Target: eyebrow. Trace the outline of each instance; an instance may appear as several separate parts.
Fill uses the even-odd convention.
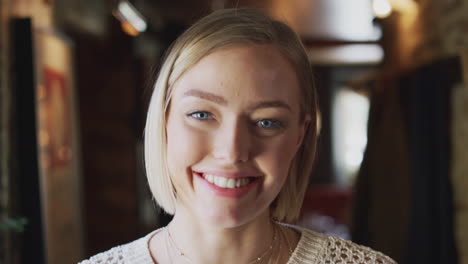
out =
[[[206,100],[222,105],[226,105],[228,104],[227,100],[223,97],[212,93],[199,90],[195,89],[193,89],[186,91],[183,95],[184,97],[191,96],[197,97]],[[286,103],[282,101],[278,100],[274,100],[272,101],[266,101],[257,103],[250,107],[249,106],[250,110],[255,110],[261,108],[274,108],[278,107],[288,109],[286,110],[292,111],[291,107]]]
[[[207,100],[208,100],[221,105],[227,105],[227,101],[221,96],[215,95],[215,94],[199,90],[194,89],[190,89],[192,90],[189,90],[184,93],[184,97],[188,96],[192,96]]]

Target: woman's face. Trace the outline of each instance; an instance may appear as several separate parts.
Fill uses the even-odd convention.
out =
[[[255,46],[238,45],[223,48],[206,56],[180,78],[175,84],[167,120],[167,144],[168,166],[177,194],[176,214],[182,210],[201,221],[223,227],[234,227],[248,222],[262,214],[267,215],[269,206],[279,193],[287,177],[291,162],[301,143],[305,130],[304,122],[300,123],[300,92],[298,80],[290,63],[275,47],[267,45]]]

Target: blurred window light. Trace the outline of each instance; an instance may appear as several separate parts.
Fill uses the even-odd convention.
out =
[[[342,41],[378,41],[381,37],[381,33],[379,28],[373,21],[374,17],[371,0],[294,0],[293,2],[306,2],[309,4],[304,8],[307,12],[299,23],[300,26],[298,30],[304,38],[315,39],[335,40]]]
[[[383,48],[377,44],[348,44],[344,45],[329,46],[317,47],[313,47],[307,48],[307,53],[310,60],[314,65],[375,65],[379,64],[383,61],[384,53]]]
[[[387,17],[391,14],[392,10],[392,6],[389,1],[390,0],[373,0],[372,2],[372,6],[374,13],[374,15],[378,18],[382,18],[382,19]]]
[[[126,1],[120,1],[117,6],[113,13],[114,16],[121,22],[122,30],[131,36],[135,36],[147,30],[147,24],[143,16],[138,11],[130,2]]]
[[[368,97],[346,88],[342,88],[338,90],[333,99],[332,113],[333,139],[333,156],[337,178],[339,184],[348,185],[352,184],[360,168],[363,158],[365,149],[367,145],[367,126],[369,109],[370,105]]]

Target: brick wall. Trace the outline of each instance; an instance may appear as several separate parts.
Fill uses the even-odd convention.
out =
[[[430,40],[435,43],[438,43],[442,51],[446,54],[457,54],[468,47],[468,0],[425,0],[421,2],[421,14],[424,14],[423,19],[427,29],[425,32]]]

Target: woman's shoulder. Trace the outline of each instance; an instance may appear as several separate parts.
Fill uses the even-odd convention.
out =
[[[292,226],[302,233],[301,238],[292,256],[292,263],[314,263],[317,261],[327,263],[345,263],[386,264],[396,264],[396,262],[389,257],[380,252],[374,250],[368,247],[363,246],[341,238],[324,235],[308,229]]]
[[[95,264],[99,263],[114,264],[121,264],[125,263],[125,256],[123,248],[124,247],[128,245],[123,245],[121,246],[117,246],[106,251],[95,255],[86,260],[84,260],[78,263],[79,264]]]
[[[153,262],[148,247],[148,241],[158,230],[152,232],[147,235],[136,240],[126,244],[117,246],[93,256],[86,260],[81,261],[77,264],[141,264],[153,264]]]

